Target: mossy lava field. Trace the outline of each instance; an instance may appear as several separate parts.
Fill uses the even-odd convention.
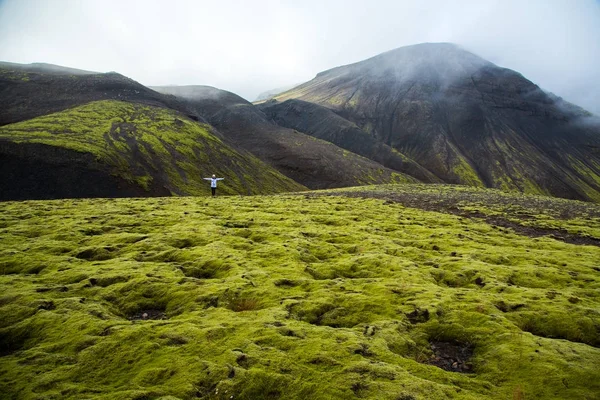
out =
[[[267,196],[193,197],[0,202],[0,397],[7,399],[394,399],[600,399],[600,207],[594,204],[480,189],[437,185],[392,185]]]

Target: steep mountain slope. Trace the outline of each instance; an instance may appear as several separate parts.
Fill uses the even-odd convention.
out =
[[[342,149],[329,143],[271,123],[262,112],[249,102],[232,93],[206,86],[169,86],[165,87],[151,87],[156,91],[177,96],[192,111],[203,117],[234,143],[249,151],[277,169],[285,175],[310,188],[326,188],[389,182],[415,182],[414,178],[386,168],[377,163]]]
[[[403,47],[355,64],[335,68],[318,74],[313,80],[275,97],[279,101],[298,99],[325,106],[370,134],[378,140],[404,154],[446,182],[503,188],[570,198],[600,201],[600,124],[593,123],[590,114],[547,93],[515,71],[499,67],[454,45],[441,43]]]
[[[360,128],[355,124],[341,117],[326,107],[300,100],[291,99],[284,102],[265,102],[256,106],[276,123],[281,126],[296,130],[327,141],[353,152],[373,160],[391,169],[405,173],[418,179],[423,182],[440,182],[441,180],[412,160]]]
[[[127,101],[174,109],[186,113],[186,108],[172,97],[160,94],[129,78],[114,72],[108,73],[97,73],[46,64],[28,64],[0,63],[0,126],[11,123],[22,121],[98,100],[116,100]],[[191,119],[199,119],[196,115],[190,114]]]
[[[201,179],[216,173],[225,178],[220,191],[227,194],[252,194],[299,190],[304,187],[287,178],[248,153],[236,151],[212,133],[212,127],[195,122],[172,110],[138,104],[108,100],[95,102],[64,111],[0,127],[0,173],[3,178],[0,182],[0,200],[15,199],[34,199],[76,197],[100,197],[194,195],[208,194],[208,184]]]

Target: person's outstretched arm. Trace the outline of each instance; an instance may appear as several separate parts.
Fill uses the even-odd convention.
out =
[[[211,180],[211,178],[203,178],[201,179],[207,180]]]
[[[216,180],[224,180],[224,178],[216,178]]]

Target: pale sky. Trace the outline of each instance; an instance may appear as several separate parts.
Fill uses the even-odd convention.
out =
[[[0,60],[20,63],[43,62],[102,72],[116,71],[146,85],[189,84],[209,85],[234,92],[251,101],[262,91],[310,80],[320,71],[361,60],[398,47],[424,42],[453,42],[501,66],[516,70],[543,88],[600,115],[600,0],[441,0],[419,1],[384,0],[380,1],[326,0],[237,1],[231,0],[194,1],[110,0],[0,0]]]

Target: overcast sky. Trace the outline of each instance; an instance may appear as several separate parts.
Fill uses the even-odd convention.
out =
[[[186,84],[205,84],[232,91],[251,101],[262,91],[308,80],[322,70],[358,61],[401,46],[424,42],[453,42],[499,65],[516,70],[545,89],[600,115],[600,0],[479,0],[385,1],[321,0],[255,1],[111,0],[0,0],[0,60],[23,63],[44,62],[103,72],[116,71],[147,85]]]

